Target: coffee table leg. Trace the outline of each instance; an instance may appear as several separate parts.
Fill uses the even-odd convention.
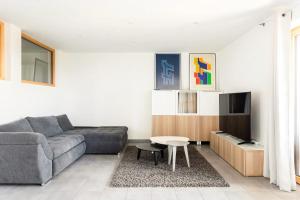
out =
[[[188,167],[190,167],[189,157],[188,152],[187,145],[185,145],[184,148],[185,155]]]
[[[158,163],[158,152],[155,152],[153,153],[154,157],[155,165],[159,164]]]
[[[137,160],[139,160],[141,152],[141,149],[138,149],[137,158]]]
[[[174,145],[172,149],[173,149],[172,155],[173,153],[173,173],[175,170],[176,156],[177,147],[175,146]]]
[[[172,164],[171,163],[172,151],[172,146],[169,145],[168,148],[168,165]]]

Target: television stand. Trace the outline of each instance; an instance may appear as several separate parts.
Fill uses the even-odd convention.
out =
[[[245,142],[240,142],[236,145],[249,144],[256,144],[254,142],[250,141],[243,141]]]
[[[226,133],[219,134],[218,135],[216,131],[212,131],[210,137],[210,148],[219,156],[223,159],[236,170],[244,176],[263,176],[264,151],[264,147],[259,144],[248,144],[252,141],[245,142]],[[244,145],[238,145],[243,142]]]
[[[221,134],[225,132],[222,131],[215,131],[216,134]]]

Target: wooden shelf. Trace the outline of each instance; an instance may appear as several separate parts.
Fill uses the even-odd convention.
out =
[[[228,134],[222,133],[216,134],[218,132],[212,131],[210,135],[210,148],[215,152],[235,169],[239,172],[244,176],[263,176],[264,149],[262,145],[248,144],[238,145],[238,143],[242,141]]]

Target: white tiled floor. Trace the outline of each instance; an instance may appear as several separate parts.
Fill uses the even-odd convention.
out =
[[[280,191],[274,186],[269,184],[269,180],[261,177],[255,177],[247,178],[242,176],[234,170],[206,146],[198,147],[197,148],[225,179],[232,186],[227,188],[110,188],[109,185],[110,178],[120,159],[118,156],[110,155],[85,155],[79,160],[46,185],[42,187],[40,186],[0,186],[0,200],[152,200],[235,200],[293,200],[300,199],[300,191],[289,193]]]

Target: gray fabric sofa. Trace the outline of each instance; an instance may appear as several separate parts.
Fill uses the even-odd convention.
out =
[[[128,138],[127,134],[128,128],[124,127],[73,127],[66,114],[61,116],[37,117],[29,117],[0,126],[0,184],[44,184],[78,159],[85,153],[104,154],[115,154],[121,152],[125,146]]]

